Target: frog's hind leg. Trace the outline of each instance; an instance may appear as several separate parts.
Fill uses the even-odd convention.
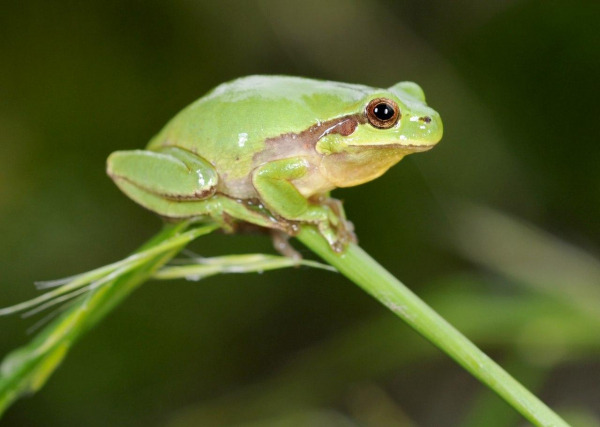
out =
[[[272,216],[267,210],[258,205],[254,205],[248,201],[233,199],[217,192],[219,177],[213,166],[202,157],[188,151],[175,147],[166,147],[156,151],[143,150],[119,151],[109,156],[107,172],[123,192],[140,205],[166,218],[175,219],[198,217],[208,217],[219,223],[225,230],[233,231],[235,223],[239,221],[247,222],[264,228],[280,230],[290,234],[297,232],[296,223]]]
[[[153,194],[166,199],[183,201],[205,199],[215,193],[219,179],[217,172],[209,162],[200,156],[176,147],[166,147],[157,151],[141,150],[119,151],[112,153],[109,157],[107,163],[107,173],[124,192],[129,195],[127,190],[132,186],[137,187],[146,194]],[[152,206],[146,206],[151,200],[144,204],[138,199],[133,200],[153,210]]]
[[[276,218],[263,211],[256,210],[242,201],[236,200],[218,193],[201,200],[179,200],[167,199],[151,193],[125,180],[118,183],[121,190],[140,205],[168,219],[174,220],[198,217],[205,217],[219,223],[224,230],[229,231],[234,231],[233,223],[237,221],[244,221],[264,228],[280,230],[289,234],[294,234],[298,231],[295,223]]]

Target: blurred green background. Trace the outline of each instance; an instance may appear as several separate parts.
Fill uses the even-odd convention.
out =
[[[381,178],[364,186],[336,191],[355,225],[362,246],[574,425],[600,425],[600,142],[599,137],[600,1],[453,2],[372,0],[326,1],[42,1],[3,2],[0,31],[0,307],[34,297],[33,281],[63,277],[120,259],[159,229],[161,221],[124,197],[104,174],[104,160],[113,150],[139,148],[177,111],[221,82],[249,74],[289,74],[387,87],[401,80],[417,81],[444,120],[445,138],[434,151],[408,158]],[[16,403],[2,419],[5,426],[136,425],[184,426],[273,425],[420,425],[522,425],[522,419],[445,356],[342,276],[304,268],[255,275],[214,277],[201,282],[149,282],[83,339],[39,394]],[[192,248],[203,256],[273,250],[266,237],[211,235]],[[0,355],[31,339],[25,332],[35,319],[0,318]]]

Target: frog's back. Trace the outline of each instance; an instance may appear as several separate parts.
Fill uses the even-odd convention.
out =
[[[217,166],[228,169],[233,173],[231,162],[241,163],[237,169],[244,173],[248,172],[245,166],[254,154],[261,150],[266,139],[288,133],[298,133],[319,122],[351,113],[355,110],[365,95],[373,89],[365,86],[284,76],[249,76],[222,84],[184,109],[169,122],[165,127],[151,142],[147,148],[153,149],[160,146],[173,145],[189,150],[202,156]]]

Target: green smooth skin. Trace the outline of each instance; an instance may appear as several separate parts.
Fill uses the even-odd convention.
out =
[[[142,206],[167,218],[209,217],[231,230],[242,222],[295,235],[299,224],[308,223],[315,224],[334,250],[340,251],[354,238],[351,225],[346,221],[339,201],[329,198],[329,192],[338,187],[349,187],[375,179],[406,155],[432,148],[442,137],[442,123],[438,114],[426,105],[423,90],[412,82],[399,83],[387,89],[285,76],[249,76],[220,85],[176,115],[150,142],[145,150],[116,151],[107,160],[107,172],[123,192]],[[367,104],[378,97],[393,100],[399,108],[401,116],[396,124],[386,129],[376,127],[368,121]]]

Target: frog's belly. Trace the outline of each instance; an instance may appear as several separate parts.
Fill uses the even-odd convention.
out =
[[[252,183],[251,174],[241,178],[233,177],[226,173],[219,173],[219,182],[217,188],[217,192],[237,199],[247,199],[260,198],[255,188]]]
[[[324,174],[322,174],[318,163],[310,161],[307,173],[301,178],[290,181],[299,192],[306,198],[316,195],[323,194],[334,189],[335,187]],[[219,174],[219,183],[217,189],[218,192],[234,198],[243,199],[261,198],[252,182],[252,177],[254,170],[246,176],[242,177],[235,177],[225,173]]]

